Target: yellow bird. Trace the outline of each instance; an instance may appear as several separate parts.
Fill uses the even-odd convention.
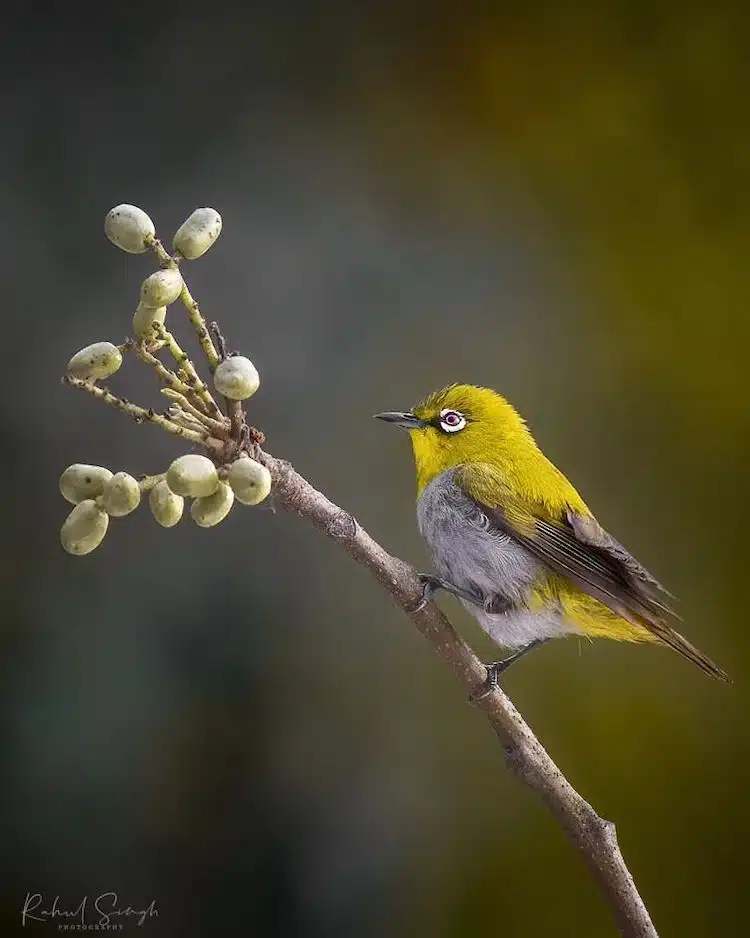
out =
[[[491,389],[457,383],[430,395],[410,413],[387,412],[375,416],[409,430],[415,458],[418,490],[417,513],[419,528],[432,555],[437,575],[423,576],[425,603],[438,588],[454,593],[496,643],[517,650],[507,658],[488,665],[488,686],[496,687],[499,674],[525,653],[548,639],[572,634],[638,642],[657,642],[671,647],[712,676],[728,681],[726,673],[671,626],[676,617],[663,586],[600,525],[571,483],[542,453],[522,418],[508,401]]]

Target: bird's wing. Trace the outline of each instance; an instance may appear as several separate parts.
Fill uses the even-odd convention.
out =
[[[456,473],[456,482],[482,509],[489,525],[510,536],[556,573],[565,577],[625,620],[646,629],[658,639],[682,654],[708,673],[725,680],[728,675],[667,623],[679,617],[669,605],[670,596],[657,580],[617,541],[601,527],[593,516],[569,505],[556,509],[539,501],[522,500],[511,491],[492,466],[462,466]]]

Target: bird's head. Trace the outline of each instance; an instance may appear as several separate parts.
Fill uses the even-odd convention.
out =
[[[479,462],[502,464],[513,462],[515,454],[537,448],[523,420],[510,403],[492,389],[463,384],[455,384],[431,394],[410,412],[388,412],[374,415],[379,419],[392,423],[409,431],[414,451],[419,493],[436,476],[445,470],[463,464]]]

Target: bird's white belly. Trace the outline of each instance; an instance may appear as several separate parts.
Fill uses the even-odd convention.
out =
[[[563,637],[577,631],[564,621],[558,611],[553,608],[532,612],[514,609],[501,613],[487,613],[483,608],[461,600],[466,609],[472,614],[483,629],[497,644],[512,648],[521,648],[538,639]]]
[[[462,598],[462,603],[491,637],[500,644],[510,647],[522,647],[535,639],[567,635],[571,630],[554,607],[532,612],[527,609],[532,585],[545,577],[547,571],[525,548],[491,526],[487,517],[478,505],[455,484],[451,469],[432,480],[420,496],[417,506],[418,525],[431,553],[437,575],[475,597],[475,603]],[[507,610],[500,612],[487,612],[482,604],[496,597],[507,604]]]

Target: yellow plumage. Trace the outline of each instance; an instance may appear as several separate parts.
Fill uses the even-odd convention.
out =
[[[522,417],[508,401],[492,389],[456,384],[433,394],[415,408],[414,414],[423,419],[435,419],[442,409],[449,408],[472,415],[472,419],[462,431],[444,438],[416,431],[411,433],[416,466],[418,493],[437,475],[450,467],[468,465],[476,467],[466,491],[482,503],[491,507],[513,504],[518,527],[532,523],[535,511],[542,509],[554,517],[562,517],[568,506],[585,515],[593,515],[577,491],[561,471],[542,453]],[[532,610],[554,600],[559,601],[566,617],[586,635],[624,641],[657,641],[656,636],[643,627],[628,622],[560,576],[554,576],[534,589],[531,599]]]
[[[450,467],[463,464],[486,465],[495,468],[505,478],[508,488],[521,497],[556,510],[567,504],[584,512],[588,510],[581,497],[567,479],[544,455],[535,442],[525,422],[512,405],[492,389],[456,384],[433,394],[414,409],[414,414],[423,419],[435,419],[442,409],[448,408],[471,415],[471,420],[460,433],[445,435],[412,432],[419,493],[434,476]],[[483,495],[495,482],[487,476]],[[482,487],[481,475],[477,484]]]
[[[539,634],[549,638],[549,619],[553,612],[570,632],[625,641],[666,643],[714,676],[726,678],[726,674],[667,623],[672,616],[663,587],[616,541],[602,529],[572,483],[543,455],[522,418],[508,401],[491,389],[457,383],[429,396],[409,414],[384,414],[378,416],[409,428],[414,452],[422,529],[430,531],[432,550],[447,571],[456,570],[466,583],[456,585],[464,596],[474,590],[478,598],[475,615],[490,632],[496,617],[487,624],[488,603],[504,601],[507,621],[521,622],[534,641],[528,613],[547,621],[547,631]],[[487,528],[499,535],[488,543],[510,544],[516,572],[505,558],[486,554]],[[485,571],[471,571],[462,560],[470,556],[487,560]],[[481,530],[467,528],[464,538],[461,526],[464,514],[469,528],[479,516]],[[497,597],[490,595],[493,568],[498,570]],[[544,572],[529,582],[524,578],[530,568]],[[485,536],[483,556],[478,548],[478,537]],[[436,486],[446,489],[441,502]],[[433,515],[446,512],[444,523]],[[449,516],[454,501],[456,516]],[[499,624],[494,632],[503,635]]]

